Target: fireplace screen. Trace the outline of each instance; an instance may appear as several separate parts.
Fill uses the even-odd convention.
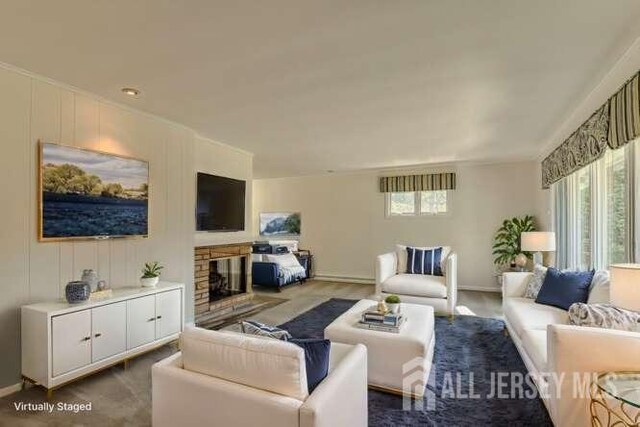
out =
[[[210,261],[209,270],[209,290],[210,302],[223,299],[232,296],[245,293],[247,289],[246,282],[246,257],[236,257],[232,258],[220,259]]]

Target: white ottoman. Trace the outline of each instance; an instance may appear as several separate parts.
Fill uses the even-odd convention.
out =
[[[364,311],[378,303],[373,300],[360,300],[353,307],[333,321],[324,331],[325,338],[335,342],[350,344],[362,343],[367,347],[368,371],[368,382],[371,387],[391,392],[423,397],[431,367],[435,342],[434,325],[434,310],[430,306],[402,303],[402,313],[407,317],[398,334],[358,328],[356,325]]]

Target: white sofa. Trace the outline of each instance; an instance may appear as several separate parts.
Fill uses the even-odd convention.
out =
[[[574,392],[574,382],[575,378],[584,379],[584,375],[611,371],[638,370],[640,366],[640,333],[568,325],[568,313],[564,310],[536,303],[534,299],[524,298],[525,290],[532,274],[510,272],[503,275],[502,291],[505,322],[507,329],[535,383],[555,425],[560,427],[569,426],[591,426],[589,407],[589,394],[582,391]],[[608,281],[601,281],[590,292],[589,303],[608,303]]]
[[[457,299],[457,255],[448,248],[444,246],[442,264],[443,276],[436,276],[406,273],[406,247],[398,244],[395,251],[378,256],[376,260],[375,282],[376,286],[376,295],[384,297],[394,294],[401,297],[402,302],[427,305],[432,306],[436,312],[454,316]]]
[[[328,376],[308,395],[304,350],[294,344],[267,338],[248,336],[233,332],[211,331],[198,328],[186,328],[181,337],[181,351],[155,364],[152,369],[152,422],[154,427],[219,425],[224,426],[299,426],[312,427],[355,426],[365,427],[368,421],[367,396],[367,355],[365,346],[332,343]]]

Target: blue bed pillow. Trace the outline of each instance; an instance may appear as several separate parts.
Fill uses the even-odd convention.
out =
[[[330,355],[330,350],[331,344],[329,340],[323,339],[291,339],[289,342],[293,343],[303,348],[305,353],[305,360],[308,389],[310,395],[318,385],[328,374]]]
[[[571,305],[575,303],[586,303],[589,295],[589,290],[595,271],[561,271],[551,267],[548,268],[546,276],[535,301],[536,303],[548,305],[568,310]]]

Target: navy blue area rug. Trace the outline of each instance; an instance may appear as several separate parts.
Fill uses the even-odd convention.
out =
[[[435,317],[435,330],[436,338],[434,362],[429,383],[422,408],[414,406],[409,410],[403,410],[403,397],[369,389],[369,426],[425,425],[432,426],[553,426],[544,405],[537,395],[537,390],[525,379],[527,371],[511,339],[503,333],[504,324],[501,320],[469,316],[457,316],[452,324],[446,317]],[[342,299],[332,299],[279,326],[298,338],[323,338],[324,328],[358,301]]]

